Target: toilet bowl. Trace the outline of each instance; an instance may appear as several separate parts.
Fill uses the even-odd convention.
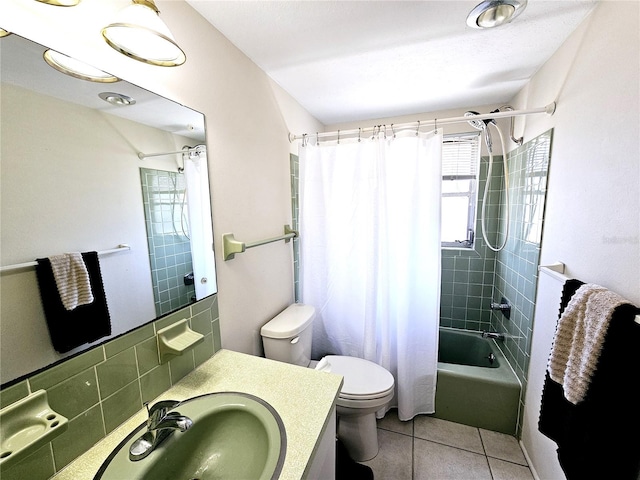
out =
[[[312,323],[315,316],[315,307],[303,304],[293,304],[262,327],[261,332],[265,354],[267,358],[307,367],[315,368],[319,362],[323,370],[344,376],[343,385],[336,403],[336,410],[338,418],[338,436],[342,441],[353,459],[357,461],[365,461],[377,456],[378,450],[377,429],[375,412],[386,406],[394,397],[394,378],[386,369],[370,361],[354,357],[335,355],[326,355],[320,362],[310,361]]]

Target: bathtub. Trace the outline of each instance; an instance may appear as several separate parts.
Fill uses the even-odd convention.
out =
[[[494,431],[514,435],[516,431],[521,386],[516,376],[493,340],[482,338],[480,332],[441,327],[440,332],[436,395],[434,417]]]

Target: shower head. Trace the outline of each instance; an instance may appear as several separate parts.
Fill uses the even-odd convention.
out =
[[[485,133],[485,140],[488,150],[492,153],[492,140],[490,132],[488,125],[491,124],[496,125],[495,120],[493,119],[470,119],[480,114],[474,111],[468,111],[464,113],[464,117],[469,117],[468,123],[473,127]]]
[[[486,120],[478,119],[472,119],[470,118],[481,114],[478,112],[472,111],[468,111],[464,113],[464,117],[469,117],[468,123],[472,126],[478,130],[485,130],[488,124],[492,122],[495,126],[495,119],[484,119]]]

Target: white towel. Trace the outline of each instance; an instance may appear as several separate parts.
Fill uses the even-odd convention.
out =
[[[94,300],[90,284],[89,274],[80,252],[74,252],[48,257],[50,262],[60,297],[66,310],[71,311],[81,305],[91,304]]]
[[[565,398],[575,405],[583,400],[589,387],[592,376],[596,368],[610,321],[615,308],[629,302],[622,297],[601,286],[593,284],[584,284],[576,292],[570,300],[558,323],[547,369],[552,379],[563,386]]]

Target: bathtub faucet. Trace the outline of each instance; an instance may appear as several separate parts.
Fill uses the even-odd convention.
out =
[[[482,331],[482,337],[485,338],[495,339],[503,341],[505,340],[505,335],[501,333],[495,332]]]

